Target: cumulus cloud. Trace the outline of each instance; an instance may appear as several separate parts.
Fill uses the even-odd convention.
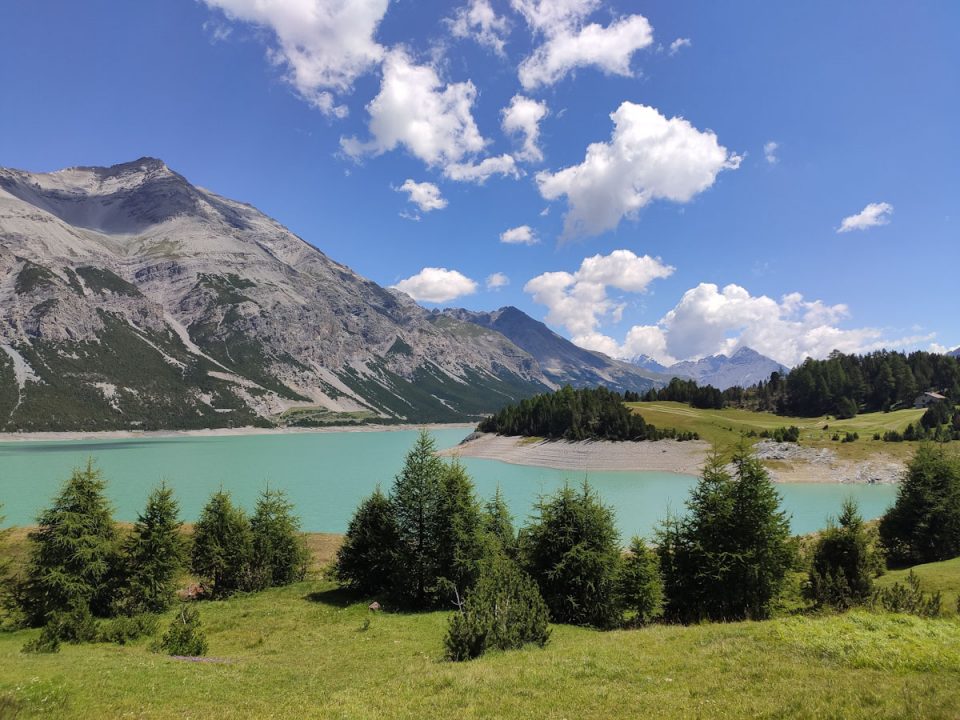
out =
[[[765,160],[770,164],[775,164],[779,162],[777,154],[779,147],[779,143],[771,140],[764,144],[763,151]]]
[[[539,124],[548,113],[547,102],[537,101],[518,94],[511,99],[510,104],[501,111],[503,131],[509,135],[521,137],[523,143],[521,151],[516,155],[520,160],[538,162],[543,160],[543,153],[538,144],[540,131]]]
[[[514,0],[514,6],[525,18],[534,31],[544,36],[543,42],[519,65],[518,74],[522,86],[529,90],[545,85],[552,85],[578,67],[594,66],[609,74],[628,76],[632,75],[630,65],[633,53],[654,43],[652,28],[647,19],[640,15],[632,15],[616,19],[606,27],[596,23],[584,24],[584,18],[598,6],[596,2],[552,2],[548,0]]]
[[[341,116],[346,115],[346,108],[336,103],[334,94],[348,91],[357,77],[372,69],[382,60],[384,49],[374,38],[388,7],[388,0],[285,0],[201,0],[210,8],[222,10],[229,19],[253,24],[270,30],[276,43],[267,50],[270,61],[286,69],[288,80],[303,98],[325,113]]]
[[[884,202],[878,203],[870,203],[860,212],[854,215],[849,216],[843,219],[840,226],[837,230],[838,233],[843,233],[855,230],[863,230],[872,227],[886,225],[890,223],[890,217],[895,209],[891,204]]]
[[[495,291],[510,284],[508,276],[501,272],[496,272],[486,277],[486,289]]]
[[[676,54],[678,52],[683,48],[692,46],[692,41],[688,38],[684,38],[680,37],[682,38],[677,38],[670,44],[669,49],[669,53],[671,56]]]
[[[634,293],[643,293],[654,280],[669,277],[675,270],[658,259],[647,256],[638,256],[629,250],[621,249],[604,256],[599,254],[584,259],[576,272],[546,272],[532,279],[524,285],[524,291],[532,295],[534,301],[548,307],[547,322],[565,327],[572,335],[575,342],[584,346],[600,349],[601,337],[597,331],[602,319],[608,318],[618,322],[624,304],[608,296],[608,288]]]
[[[632,217],[640,209],[655,199],[664,199],[682,203],[690,201],[694,196],[712,186],[719,172],[725,169],[736,169],[742,159],[720,145],[713,131],[701,131],[681,117],[667,118],[654,108],[625,101],[611,116],[614,128],[610,142],[589,144],[583,163],[554,172],[543,171],[536,176],[541,196],[550,201],[566,195],[569,208],[564,220],[564,238],[596,234],[616,228],[623,216]]]
[[[499,55],[503,56],[506,38],[509,33],[509,22],[505,17],[497,15],[488,0],[472,0],[469,4],[456,10],[453,18],[449,21],[451,32],[456,38],[472,38],[481,45],[489,48]]]
[[[533,245],[539,243],[539,239],[533,229],[526,224],[503,231],[499,237],[501,243],[508,244],[518,244]]]
[[[445,208],[448,204],[447,200],[442,197],[440,189],[434,184],[429,182],[424,182],[418,183],[413,180],[408,178],[399,188],[395,188],[396,191],[408,193],[408,200],[416,205],[423,213]]]
[[[456,270],[441,268],[425,267],[417,274],[398,282],[391,287],[407,294],[415,300],[433,303],[443,303],[476,292],[478,287],[477,283]]]
[[[433,65],[415,63],[403,48],[389,50],[384,60],[379,94],[368,104],[370,140],[362,141],[354,137],[343,137],[340,142],[342,150],[354,159],[367,155],[379,155],[402,146],[428,166],[441,168],[446,176],[453,180],[482,182],[493,174],[518,175],[513,158],[507,155],[475,161],[476,154],[483,150],[487,143],[480,133],[472,114],[472,107],[478,91],[471,81],[445,84]]]

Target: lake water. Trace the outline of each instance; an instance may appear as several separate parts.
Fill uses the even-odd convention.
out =
[[[343,533],[358,502],[379,484],[388,490],[417,434],[412,431],[273,434],[224,437],[188,437],[63,442],[33,441],[0,443],[0,495],[7,526],[31,524],[73,469],[93,457],[105,473],[118,520],[133,521],[149,492],[162,478],[173,487],[180,502],[183,520],[194,521],[210,494],[222,486],[242,505],[250,510],[265,484],[287,491],[307,531]],[[590,472],[588,478],[606,503],[614,507],[622,536],[626,539],[633,534],[648,535],[668,511],[679,512],[696,478],[663,473]],[[837,514],[844,497],[855,497],[865,518],[879,517],[894,501],[897,490],[891,486],[820,484],[779,484],[784,507],[792,516],[792,531],[803,534],[824,527],[827,516]],[[582,472],[513,465],[496,461],[466,458],[464,462],[473,478],[479,495],[488,499],[499,485],[519,525],[526,519],[537,496],[554,491],[566,481],[579,482],[585,476]],[[443,429],[432,432],[441,448],[454,447],[469,431],[465,429]]]

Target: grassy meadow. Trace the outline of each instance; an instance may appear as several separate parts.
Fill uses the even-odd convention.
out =
[[[629,407],[640,413],[646,421],[660,427],[673,427],[681,431],[697,432],[702,439],[723,447],[731,446],[744,434],[794,425],[801,429],[800,443],[812,447],[828,447],[836,451],[840,458],[855,460],[880,452],[902,459],[910,458],[918,443],[910,442],[895,443],[872,440],[873,434],[893,430],[902,431],[910,423],[916,424],[924,413],[923,409],[905,409],[886,413],[880,412],[862,414],[850,419],[840,420],[827,416],[812,418],[793,417],[733,408],[715,409],[696,409],[682,402],[628,402]],[[831,439],[836,432],[843,436],[845,432],[858,433],[861,439],[852,443],[842,443]]]
[[[40,631],[0,632],[0,718],[310,718],[692,718],[956,718],[960,712],[960,622],[954,617],[935,620],[859,611],[843,615],[785,616],[766,622],[669,626],[607,632],[556,625],[547,648],[490,654],[465,664],[442,660],[447,612],[399,614],[369,611],[368,600],[344,595],[319,569],[333,557],[339,538],[317,535],[308,538],[317,562],[309,580],[292,586],[196,604],[209,642],[209,655],[200,662],[151,653],[146,639],[124,646],[104,644],[65,645],[54,655],[22,654],[19,648]],[[955,595],[960,586],[960,559],[917,569],[925,583],[936,576],[939,588]],[[18,531],[13,544],[21,547],[23,533]]]

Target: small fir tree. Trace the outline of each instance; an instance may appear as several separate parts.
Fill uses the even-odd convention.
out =
[[[662,602],[663,590],[659,569],[659,564],[656,554],[646,546],[642,538],[634,537],[631,542],[629,553],[622,562],[619,580],[619,591],[622,603],[627,612],[633,614],[629,621],[635,625],[644,625],[649,623],[659,614]]]
[[[292,514],[293,506],[282,491],[265,489],[261,494],[250,522],[252,538],[252,575],[255,586],[260,588],[287,585],[302,580],[305,576],[309,559],[309,553],[300,529],[300,519]]]
[[[180,607],[167,630],[159,642],[154,645],[153,649],[158,652],[164,652],[172,656],[200,657],[206,654],[208,646],[205,634],[202,630],[198,611],[184,604]]]
[[[441,483],[441,492],[437,510],[437,558],[438,588],[447,599],[452,599],[458,592],[461,596],[476,583],[485,549],[483,534],[483,520],[480,506],[474,495],[473,485],[462,464],[455,459],[445,468]]]
[[[144,510],[139,516],[132,531],[123,544],[123,555],[125,568],[125,585],[120,601],[127,614],[164,612],[172,605],[175,598],[177,580],[185,565],[185,546],[181,532],[182,522],[178,519],[179,507],[171,488],[163,484],[151,492]]]
[[[252,556],[252,538],[249,521],[243,511],[233,505],[229,493],[222,490],[212,495],[195,526],[191,556],[191,569],[214,597],[223,597],[239,590],[247,590],[250,586],[250,568]]]
[[[870,599],[873,592],[873,579],[883,570],[882,556],[876,550],[867,532],[855,501],[848,499],[843,504],[841,513],[836,523],[831,521],[828,527],[819,537],[814,548],[812,560],[804,595],[818,607],[829,606],[842,610],[865,603]]]
[[[621,558],[619,539],[612,510],[601,503],[589,484],[585,481],[580,492],[566,485],[552,497],[540,500],[535,508],[536,516],[524,535],[523,551],[525,568],[536,581],[553,619],[558,622],[606,628],[617,626],[623,618],[617,588],[617,580]]]
[[[28,623],[33,627],[45,625],[58,613],[82,613],[103,616],[109,615],[118,567],[118,537],[110,506],[105,496],[105,481],[91,460],[84,469],[76,469],[55,498],[52,505],[39,516],[37,529],[29,534],[30,550],[25,572],[25,579],[17,588],[17,599]]]
[[[517,558],[517,538],[512,516],[498,486],[492,499],[486,504],[483,516],[483,523],[485,531],[497,540],[507,555],[512,558]]]
[[[361,503],[350,522],[343,543],[338,551],[334,574],[342,585],[364,595],[377,595],[390,590],[390,582],[395,570],[395,555],[398,544],[398,532],[393,503],[378,489]]]

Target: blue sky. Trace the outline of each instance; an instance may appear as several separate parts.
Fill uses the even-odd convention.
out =
[[[140,0],[136,2],[8,0],[0,8],[0,165],[36,171],[119,162],[154,155],[198,185],[257,206],[340,262],[384,285],[398,284],[429,306],[458,305],[482,310],[513,303],[578,343],[618,355],[650,354],[666,361],[732,350],[745,343],[788,364],[840,350],[960,345],[956,269],[960,260],[960,46],[955,42],[960,6],[953,2],[649,3],[590,0],[466,0],[462,3],[356,0],[346,12],[330,0]]]

